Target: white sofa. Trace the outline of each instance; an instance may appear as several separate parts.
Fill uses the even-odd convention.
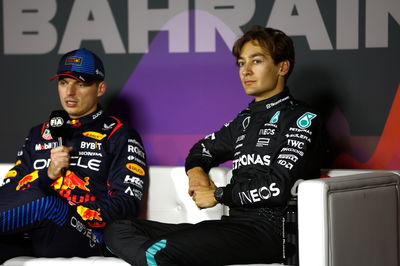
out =
[[[382,266],[396,266],[400,265],[399,253],[400,249],[400,200],[399,187],[400,177],[396,172],[379,171],[331,170],[326,173],[333,177],[301,182],[298,188],[299,242],[299,256],[300,266]],[[206,219],[217,219],[229,210],[220,204],[210,209],[199,210],[187,194],[187,179],[183,167],[150,166],[150,182],[145,207],[144,217],[148,219],[174,223],[183,222],[190,222],[194,223]],[[9,260],[3,265],[27,265],[32,266],[41,265],[66,265],[70,266],[83,265],[129,265],[122,260],[115,258],[92,257],[88,258],[56,258],[52,259],[44,258],[17,257]],[[225,185],[231,177],[231,170],[221,167],[211,169],[210,175],[217,185]],[[2,177],[10,165],[0,166],[0,176]]]

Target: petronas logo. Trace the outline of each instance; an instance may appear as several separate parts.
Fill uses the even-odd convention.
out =
[[[297,120],[297,126],[302,129],[304,129],[308,128],[311,124],[311,120],[317,116],[318,115],[308,112],[304,114]]]
[[[277,111],[273,116],[269,122],[270,123],[275,124],[273,123],[277,123],[279,119],[280,111]]]

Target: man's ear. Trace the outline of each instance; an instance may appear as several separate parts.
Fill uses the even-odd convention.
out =
[[[280,66],[278,75],[284,76],[289,72],[290,66],[290,62],[287,60],[285,60],[279,63]]]
[[[98,90],[97,95],[99,97],[105,94],[106,92],[107,87],[107,83],[105,81],[101,81],[98,86]]]

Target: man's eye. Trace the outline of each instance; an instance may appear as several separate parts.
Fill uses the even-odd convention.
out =
[[[253,60],[253,62],[254,64],[258,64],[262,63],[262,60],[257,59]]]
[[[242,61],[238,61],[237,64],[240,68],[241,67],[244,65],[244,62]]]

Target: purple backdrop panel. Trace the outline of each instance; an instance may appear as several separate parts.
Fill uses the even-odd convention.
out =
[[[147,151],[149,164],[156,165],[182,165],[191,146],[202,137],[221,128],[223,124],[235,118],[237,114],[251,101],[251,97],[244,94],[238,75],[238,69],[230,50],[222,39],[217,34],[216,53],[193,53],[193,43],[191,42],[191,51],[187,53],[168,53],[168,32],[159,32],[150,45],[148,53],[144,55],[122,90],[118,99],[111,108],[124,113],[125,120],[138,130],[142,137]]]

